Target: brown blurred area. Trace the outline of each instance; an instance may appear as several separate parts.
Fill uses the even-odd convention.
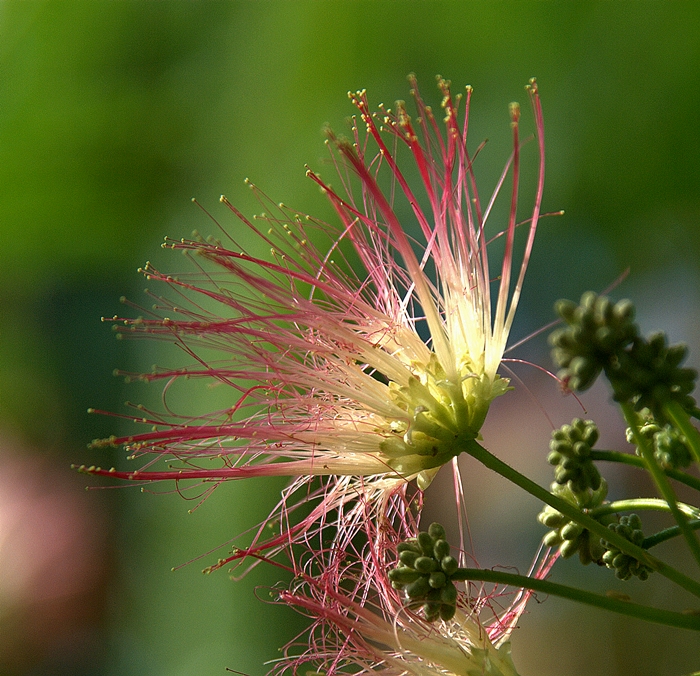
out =
[[[4,676],[18,676],[22,674],[87,674],[102,661],[105,648],[105,628],[106,590],[111,560],[111,548],[107,540],[107,524],[102,502],[97,496],[85,494],[83,479],[72,471],[62,459],[41,455],[18,440],[5,435],[0,437],[0,673]]]

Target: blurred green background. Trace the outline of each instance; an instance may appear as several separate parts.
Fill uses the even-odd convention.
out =
[[[89,406],[123,413],[123,400],[157,401],[159,395],[111,377],[114,367],[137,370],[172,355],[167,346],[116,340],[99,318],[124,311],[120,295],[148,304],[137,269],[147,258],[176,273],[186,262],[158,249],[164,235],[178,237],[214,227],[189,201],[194,195],[229,228],[239,227],[217,201],[223,192],[248,215],[257,208],[242,180],[250,176],[270,197],[328,219],[331,212],[313,183],[304,178],[304,162],[324,172],[323,124],[342,130],[352,110],[345,92],[366,86],[372,104],[408,97],[407,73],[417,73],[424,97],[438,106],[435,73],[474,87],[472,143],[491,138],[481,160],[487,174],[496,172],[509,153],[508,101],[527,100],[522,86],[537,75],[545,112],[548,166],[544,209],[566,209],[565,217],[543,221],[520,312],[519,337],[550,319],[552,300],[607,286],[629,267],[631,276],[618,293],[635,297],[644,329],[667,328],[673,340],[687,340],[695,350],[690,362],[697,367],[700,291],[700,39],[698,2],[467,2],[386,0],[257,2],[5,2],[0,3],[0,473],[0,578],[0,667],[0,674],[51,674],[189,676],[224,673],[225,667],[256,676],[304,624],[291,612],[261,602],[277,577],[261,571],[236,584],[222,571],[205,578],[199,571],[219,553],[170,572],[258,522],[274,504],[279,484],[227,484],[197,509],[176,494],[143,495],[135,488],[81,491],[91,480],[71,474],[68,463],[120,464],[119,451],[86,451],[86,443],[119,429],[119,420],[85,414]],[[550,600],[532,607],[513,643],[522,676],[685,674],[699,667],[700,643],[695,635],[644,626]],[[597,571],[581,573],[566,561],[555,579],[611,586]],[[483,563],[512,563],[508,547],[496,538]],[[514,441],[485,436],[493,451],[506,456],[521,432],[513,428]],[[484,551],[491,543],[484,520],[474,524]],[[543,449],[531,473],[548,482]],[[548,365],[541,344],[526,354]],[[539,506],[527,502],[527,517],[532,520]],[[537,442],[546,450],[547,421]],[[532,525],[532,551],[541,533]]]

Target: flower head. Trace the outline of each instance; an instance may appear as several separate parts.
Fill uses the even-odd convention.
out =
[[[510,105],[513,152],[490,198],[484,204],[478,192],[467,137],[471,87],[466,90],[465,112],[460,122],[460,97],[452,95],[447,81],[439,79],[444,117],[444,132],[411,80],[418,116],[413,122],[403,104],[371,114],[364,91],[349,95],[360,114],[349,141],[329,133],[329,147],[344,191],[338,191],[310,169],[307,174],[323,189],[338,214],[340,225],[332,226],[271,202],[252,185],[267,211],[251,222],[222,196],[223,203],[272,251],[269,259],[252,256],[227,232],[225,242],[201,239],[169,241],[163,246],[188,253],[199,264],[197,273],[172,277],[145,265],[146,278],[168,284],[178,301],[160,299],[160,312],[135,319],[113,317],[120,331],[169,338],[192,357],[192,367],[156,370],[140,377],[147,381],[203,378],[230,388],[230,406],[204,415],[156,415],[140,409],[137,420],[152,425],[151,431],[95,442],[125,445],[133,457],[149,456],[148,466],[128,472],[87,468],[92,473],[142,481],[177,479],[212,481],[274,475],[299,477],[302,485],[315,476],[331,477],[322,484],[326,496],[343,487],[341,502],[382,485],[380,492],[393,492],[413,479],[424,489],[440,467],[464,450],[464,443],[476,439],[492,400],[508,390],[508,380],[498,373],[518,301],[539,218],[544,176],[542,114],[535,81],[530,84],[540,158],[537,188],[531,213],[521,223],[528,229],[524,250],[517,263],[515,253],[520,146],[518,105]],[[513,181],[507,223],[490,237],[504,237],[503,262],[494,274],[488,261],[486,225],[494,203],[510,172]],[[413,182],[399,165],[399,155],[407,150],[418,178]],[[411,236],[403,223],[416,220],[420,236]],[[155,464],[165,458],[171,465],[161,469]],[[324,236],[331,241],[325,248],[318,241]]]
[[[455,588],[454,611],[449,618],[426,621],[414,604],[405,605],[387,570],[401,558],[401,541],[417,533],[417,523],[410,517],[411,507],[405,502],[401,517],[391,525],[384,521],[380,525],[365,520],[360,547],[352,543],[324,548],[310,542],[295,556],[291,568],[296,577],[290,587],[278,592],[279,601],[300,611],[312,620],[308,638],[292,640],[272,674],[299,673],[333,675],[342,673],[428,676],[518,676],[510,656],[509,638],[529,598],[529,592],[508,593],[502,588],[460,584],[459,590]],[[555,559],[547,555],[531,572],[537,578],[545,577]],[[453,551],[462,561],[466,553]],[[433,523],[431,532],[438,528],[444,536],[442,528]]]

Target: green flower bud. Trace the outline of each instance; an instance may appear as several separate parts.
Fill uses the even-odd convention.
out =
[[[451,604],[443,604],[440,608],[440,614],[439,612],[440,617],[443,621],[447,621],[451,620],[454,616],[456,611],[456,606]]]
[[[399,567],[389,571],[388,576],[391,581],[401,585],[406,585],[416,581],[421,575],[419,572],[412,568],[408,567]]]
[[[569,520],[564,515],[548,506],[546,506],[542,512],[538,516],[538,520],[544,525],[552,529],[557,529],[563,526]]]
[[[433,551],[433,539],[428,532],[420,532],[417,539],[422,553],[426,556],[431,556]]]
[[[571,301],[558,301],[555,305],[555,310],[567,325],[556,330],[550,336],[550,343],[553,347],[552,357],[560,368],[559,377],[572,390],[581,391],[589,388],[603,369],[609,367],[615,360],[617,355],[627,347],[638,335],[638,327],[633,323],[634,311],[632,304],[628,301],[621,301],[613,305],[609,298],[597,296],[594,292],[585,292],[578,306]]]
[[[639,415],[640,422],[639,433],[650,442],[654,450],[654,457],[663,469],[681,469],[689,466],[692,461],[692,455],[687,443],[687,438],[672,426],[668,424],[662,426],[656,423],[651,416],[651,412],[647,409],[643,409]],[[627,428],[626,437],[628,442],[636,445],[635,437],[631,428]],[[637,455],[642,455],[640,450],[637,446],[636,451]]]
[[[434,603],[425,603],[422,607],[425,618],[428,622],[432,622],[437,620],[440,615],[440,604]]]
[[[450,578],[459,570],[458,561],[449,554],[451,548],[445,538],[444,528],[438,524],[432,524],[428,532],[420,532],[418,536],[396,546],[400,565],[389,572],[389,578],[394,589],[402,589],[411,604],[421,603],[425,619],[431,622],[440,618],[447,621],[454,617],[458,595],[458,590]]]
[[[453,556],[447,556],[442,559],[440,563],[442,570],[448,577],[452,575],[457,571],[458,567],[458,562]]]
[[[568,522],[565,526],[561,528],[560,533],[561,537],[565,540],[574,540],[578,538],[582,533],[584,529],[579,524],[572,522]]]
[[[559,549],[560,553],[563,558],[568,558],[574,555],[578,550],[578,544],[577,540],[566,540],[560,545]]]
[[[440,523],[435,522],[429,525],[428,533],[433,540],[444,540],[446,536],[445,530]]]
[[[614,570],[617,578],[625,580],[635,576],[642,580],[647,580],[652,570],[634,557],[624,553],[616,546],[602,539],[600,544],[608,550],[603,554],[602,560],[607,567]],[[609,528],[638,546],[642,544],[644,537],[641,528],[641,519],[635,513],[628,516],[620,516],[618,523],[609,524]]]
[[[563,541],[563,539],[556,530],[554,530],[549,532],[544,536],[543,541],[544,545],[548,547],[558,547]]]
[[[421,556],[416,559],[414,564],[414,568],[419,572],[423,574],[428,574],[432,572],[437,570],[439,564],[435,560],[434,558],[426,556]]]
[[[443,539],[438,539],[435,543],[433,551],[433,554],[436,559],[441,560],[450,554],[450,547],[447,541]]]
[[[443,604],[449,604],[453,605],[456,604],[458,593],[456,586],[451,581],[447,581],[445,585],[441,589],[440,598]]]
[[[412,599],[419,599],[427,594],[430,588],[427,576],[421,575],[419,578],[405,587],[405,594]]]
[[[591,538],[589,531],[551,507],[546,504],[537,519],[551,530],[543,537],[543,545],[550,547],[558,547],[562,557],[567,558],[578,552],[580,561],[585,565],[594,561],[599,563],[605,550],[599,543],[599,538]],[[584,492],[575,492],[570,482],[564,485],[553,483],[552,488],[553,493],[583,511],[592,509],[603,504],[607,491],[607,484],[602,478],[600,485],[596,490],[588,489]]]
[[[413,567],[416,559],[420,556],[417,552],[410,550],[405,550],[401,552],[400,551],[399,560],[402,564]]]
[[[397,552],[401,553],[405,551],[411,551],[420,554],[422,551],[418,544],[416,539],[411,539],[406,541],[399,543],[397,547]]]
[[[574,492],[584,492],[590,489],[596,490],[600,487],[601,476],[598,470],[590,459],[592,445],[597,441],[599,435],[597,427],[593,421],[583,421],[577,418],[569,425],[564,425],[553,432],[547,461],[555,467],[555,482],[562,485],[568,484]]]
[[[432,588],[437,589],[443,588],[447,581],[446,575],[442,572],[437,571],[430,574],[429,579],[429,584]]]
[[[668,346],[666,334],[656,333],[645,339],[637,337],[628,349],[618,356],[618,360],[606,372],[613,387],[614,399],[621,402],[630,401],[638,412],[645,408],[651,411],[655,420],[662,424],[666,423],[664,408],[667,403],[676,402],[689,412],[695,409],[695,401],[690,394],[694,389],[698,373],[692,368],[681,368],[680,364],[687,355],[687,347],[683,345]]]

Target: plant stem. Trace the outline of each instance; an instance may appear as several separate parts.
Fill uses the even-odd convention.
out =
[[[628,453],[606,450],[592,450],[590,454],[590,458],[595,461],[601,461],[616,462],[632,466],[643,469],[646,467],[645,462],[642,457]],[[675,469],[669,468],[663,470],[667,476],[696,490],[700,491],[700,479],[684,472]]]
[[[673,526],[658,532],[656,534],[646,537],[642,544],[643,549],[648,549],[681,534],[680,528],[677,526]],[[694,530],[700,529],[700,519],[693,519],[687,523]]]
[[[488,451],[475,440],[471,440],[466,445],[465,451],[485,466],[521,488],[539,500],[549,505],[599,537],[616,546],[623,552],[632,556],[655,571],[671,580],[700,599],[700,583],[690,578],[668,564],[658,559],[581,511],[576,507],[546,490],[530,479],[505,463]]]
[[[679,508],[675,495],[668,479],[655,460],[652,449],[648,441],[640,432],[637,415],[629,402],[621,402],[620,406],[628,425],[632,431],[635,442],[641,453],[648,470],[655,482],[662,496],[668,504],[671,512],[679,527],[696,561],[700,567],[700,544],[694,531],[688,526],[686,517]]]
[[[568,599],[648,621],[675,627],[700,631],[700,615],[694,613],[681,613],[654,608],[621,600],[617,598],[605,596],[564,585],[521,575],[498,571],[480,569],[460,568],[451,576],[452,580],[470,580],[490,582],[528,589]]]
[[[664,405],[664,411],[674,423],[676,427],[686,438],[687,442],[696,462],[700,466],[700,432],[692,425],[688,414],[681,405],[676,402],[671,401]]]
[[[636,498],[634,499],[628,499],[611,502],[589,510],[588,513],[592,518],[597,519],[608,514],[619,512],[624,512],[645,510],[670,511],[668,503],[664,500],[656,498]],[[691,518],[700,518],[700,509],[696,507],[682,503],[677,503],[678,508],[682,513]]]

